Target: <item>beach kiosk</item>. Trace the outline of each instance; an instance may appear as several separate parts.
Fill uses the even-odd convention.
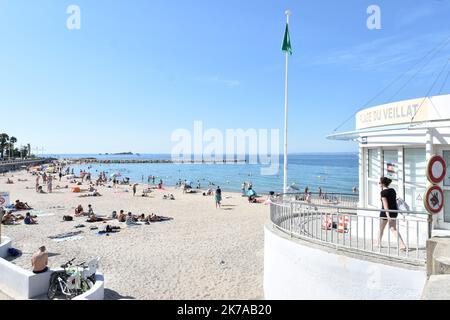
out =
[[[359,145],[359,207],[380,208],[380,201],[378,181],[381,176],[389,177],[393,182],[391,186],[396,190],[398,196],[402,197],[412,210],[419,211],[425,210],[433,212],[433,229],[450,230],[450,95],[439,95],[441,96],[426,97],[390,103],[372,107],[361,111],[356,114],[356,127],[354,131],[331,134],[328,139],[356,141]],[[437,198],[433,199],[436,208],[430,208],[431,195],[435,196],[437,191]]]
[[[328,139],[353,141],[359,144],[359,194],[334,194],[325,196],[313,195],[310,202],[297,199],[294,194],[284,193],[273,198],[270,207],[270,219],[265,229],[264,270],[264,290],[266,299],[420,299],[427,290],[429,283],[439,285],[440,280],[428,282],[428,276],[450,269],[447,249],[449,244],[441,236],[450,234],[450,94],[412,99],[375,106],[360,111],[356,114],[355,129],[347,132],[334,132]],[[398,197],[397,203],[406,204],[391,220],[380,216],[381,205],[379,179],[383,176],[390,178]],[[389,229],[381,231],[384,224],[389,222]]]

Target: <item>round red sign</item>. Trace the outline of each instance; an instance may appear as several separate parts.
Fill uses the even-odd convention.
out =
[[[6,202],[5,198],[4,198],[0,196],[0,205],[2,205]]]
[[[432,186],[426,191],[424,199],[424,203],[425,207],[429,213],[434,214],[436,214],[442,211],[444,203],[444,194],[442,189],[438,186]]]
[[[427,170],[427,176],[430,182],[434,183],[432,184],[437,184],[441,182],[445,178],[446,174],[446,163],[444,159],[440,156],[435,155],[429,160]]]

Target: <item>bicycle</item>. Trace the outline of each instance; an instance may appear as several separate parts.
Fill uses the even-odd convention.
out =
[[[95,283],[95,275],[99,259],[97,258],[93,259],[87,264],[84,262],[74,266],[72,266],[75,258],[60,266],[64,269],[51,274],[49,288],[46,296],[52,301],[58,293],[63,295],[68,300],[69,300],[87,291],[93,287]]]

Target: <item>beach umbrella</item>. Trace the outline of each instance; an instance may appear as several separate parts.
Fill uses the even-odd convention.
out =
[[[118,172],[112,174],[109,176],[114,177],[119,177],[122,175]]]
[[[190,181],[186,181],[186,185],[189,186],[193,185],[192,184],[192,182]]]
[[[249,196],[249,197],[257,194],[256,193],[253,189],[251,189],[247,191],[247,196]]]
[[[299,189],[292,186],[289,186],[286,191],[288,193],[301,193],[301,191]]]
[[[299,189],[296,183],[295,182],[291,184],[291,186],[287,187],[293,190],[299,190]]]

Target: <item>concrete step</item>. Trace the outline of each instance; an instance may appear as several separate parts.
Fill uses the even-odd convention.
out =
[[[424,288],[421,300],[450,300],[450,275],[431,275]]]

